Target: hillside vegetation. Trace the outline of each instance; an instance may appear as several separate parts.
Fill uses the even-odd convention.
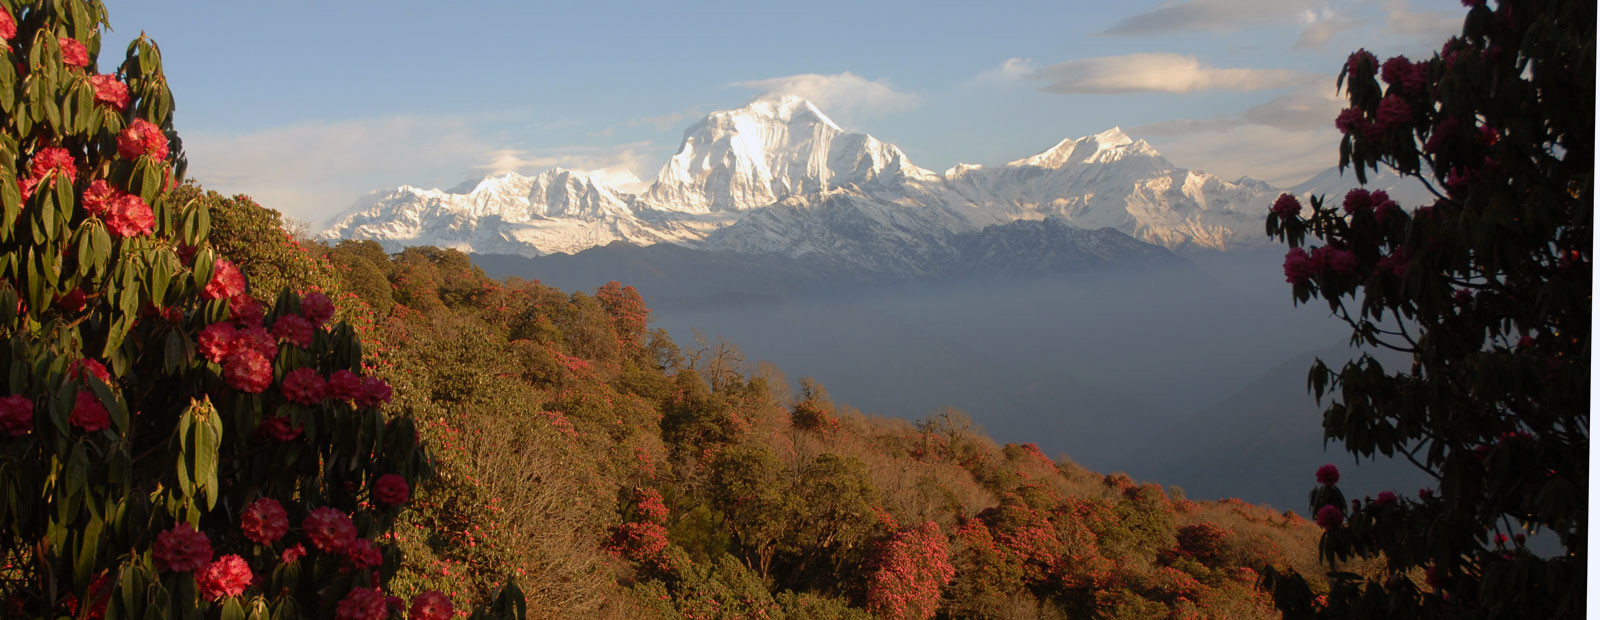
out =
[[[212,212],[214,246],[245,271],[257,291],[281,286],[326,292],[365,341],[367,370],[394,385],[394,408],[416,418],[436,469],[392,533],[404,560],[390,588],[403,595],[435,588],[450,595],[458,608],[482,606],[497,586],[514,577],[524,588],[531,617],[780,618],[927,617],[1277,618],[1256,576],[1265,567],[1316,575],[1317,527],[1296,516],[1236,501],[1187,501],[1180,490],[1089,471],[1064,458],[1052,459],[1030,444],[997,445],[959,411],[945,410],[916,422],[870,416],[831,401],[824,386],[805,379],[794,385],[775,368],[754,366],[730,344],[678,344],[648,324],[649,308],[630,287],[612,283],[592,292],[564,292],[534,281],[489,279],[460,252],[420,247],[389,255],[373,242],[312,243],[284,232],[279,215],[242,196],[228,198],[185,185],[174,200],[204,200]],[[1107,438],[1137,449],[1137,438]]]

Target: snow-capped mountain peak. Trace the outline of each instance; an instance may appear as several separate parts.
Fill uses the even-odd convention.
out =
[[[810,102],[800,97],[759,98],[739,109],[714,112],[686,130],[678,152],[668,161],[642,199],[656,209],[690,213],[737,212],[766,206],[788,196],[816,192],[843,185],[866,183],[885,176],[936,177],[934,173],[913,166],[899,148],[865,134],[846,132]]]
[[[1056,169],[1072,164],[1086,164],[1116,161],[1132,155],[1159,157],[1159,153],[1144,140],[1135,140],[1122,131],[1120,127],[1114,127],[1106,131],[1077,139],[1065,139],[1045,151],[1030,157],[1008,163],[1010,167],[1030,166],[1043,168]]]

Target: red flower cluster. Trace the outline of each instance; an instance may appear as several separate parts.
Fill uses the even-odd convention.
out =
[[[1287,193],[1282,193],[1276,200],[1271,208],[1272,212],[1282,218],[1287,218],[1299,215],[1302,209],[1302,205],[1296,197]]]
[[[1425,65],[1421,63],[1413,63],[1404,56],[1395,56],[1384,62],[1381,68],[1381,78],[1388,84],[1398,87],[1401,92],[1410,95],[1421,94],[1426,80]]]
[[[108,230],[119,238],[134,237],[148,235],[153,231],[154,217],[153,211],[139,196],[130,194],[119,194],[110,203],[105,222]]]
[[[1379,103],[1376,116],[1378,128],[1383,131],[1399,128],[1411,122],[1411,113],[1408,103],[1398,95],[1391,94],[1384,97]]]
[[[111,186],[103,179],[96,179],[83,192],[80,204],[91,216],[103,217],[110,209],[119,192]]]
[[[247,295],[237,294],[229,299],[230,317],[242,325],[261,325],[264,320],[265,311],[260,302]],[[243,287],[241,274],[239,288],[242,293]]]
[[[264,418],[259,425],[257,432],[264,433],[282,442],[288,442],[299,436],[302,431],[301,427],[294,424],[290,417],[273,415]]]
[[[1315,273],[1310,257],[1304,249],[1296,247],[1289,250],[1286,254],[1283,269],[1287,282],[1294,284],[1300,284],[1309,280]]]
[[[93,88],[96,102],[106,104],[119,111],[124,111],[130,102],[130,95],[127,85],[117,79],[115,75],[109,74],[99,74],[90,77],[90,82]]]
[[[345,547],[344,552],[351,563],[357,570],[365,570],[375,568],[382,565],[383,559],[381,549],[372,541],[365,539],[356,539]]]
[[[1340,481],[1340,473],[1337,467],[1332,464],[1325,464],[1316,470],[1316,478],[1319,484],[1330,486],[1335,485]]]
[[[277,318],[273,323],[271,333],[279,339],[287,341],[301,348],[311,348],[314,336],[314,329],[310,321],[300,315],[285,315]]]
[[[68,375],[87,385],[87,378],[92,375],[109,386],[112,382],[112,378],[108,369],[101,363],[95,360],[86,358],[80,358],[71,362],[68,367]]]
[[[117,137],[118,152],[125,159],[135,159],[141,156],[149,156],[159,160],[165,160],[168,155],[168,139],[159,127],[143,119],[135,119]]]
[[[271,545],[287,533],[289,526],[285,509],[276,500],[264,497],[256,500],[240,514],[240,528],[246,538],[262,545]]]
[[[347,401],[355,399],[360,393],[362,389],[362,378],[349,370],[340,369],[333,372],[327,380],[326,396],[334,400]]]
[[[153,553],[159,568],[176,572],[190,572],[200,570],[210,563],[212,558],[212,550],[208,539],[204,534],[197,531],[189,523],[181,523],[159,534],[153,548]]]
[[[375,377],[365,377],[362,381],[361,391],[356,396],[355,400],[358,407],[363,408],[375,407],[390,402],[392,395],[392,390],[386,382]]]
[[[405,504],[410,498],[411,491],[409,485],[401,475],[391,473],[381,476],[374,482],[372,495],[380,503],[391,506],[397,506]]]
[[[301,301],[300,314],[316,326],[324,325],[329,322],[335,313],[335,309],[330,299],[320,291],[314,291],[303,296]]]
[[[284,396],[292,402],[307,405],[315,405],[321,402],[325,387],[325,382],[315,369],[308,367],[301,367],[289,372],[283,379],[281,387]]]
[[[58,41],[63,64],[75,67],[84,67],[88,65],[89,61],[88,52],[86,46],[81,42],[71,38],[61,37]]]
[[[454,614],[454,609],[452,603],[448,597],[437,591],[427,591],[414,598],[410,607],[408,616],[409,620],[449,620]]]
[[[669,512],[660,493],[654,489],[634,489],[636,512],[641,520],[652,523],[665,524],[669,515]]]
[[[225,259],[217,258],[214,264],[211,277],[201,295],[208,300],[227,299],[231,300],[245,293],[246,284],[242,272],[231,262]],[[235,319],[239,318],[235,312]]]
[[[1398,501],[1396,494],[1390,491],[1383,491],[1378,494],[1377,498],[1373,503],[1374,506],[1382,508],[1391,506],[1396,504]]]
[[[220,364],[232,350],[237,331],[232,324],[225,322],[216,322],[208,325],[201,330],[197,337],[198,344],[201,354],[212,362]]]
[[[231,387],[242,392],[257,394],[264,392],[272,383],[272,370],[270,361],[255,349],[233,351],[224,362],[224,378]]]
[[[302,528],[314,546],[323,552],[336,553],[342,550],[356,538],[357,534],[355,526],[349,516],[331,507],[320,507],[311,511],[302,523]]]
[[[882,545],[873,561],[873,569],[869,576],[866,596],[868,610],[880,617],[919,620],[932,617],[937,609],[942,588],[954,577],[955,570],[948,560],[947,540],[936,523],[930,521],[909,530],[898,533]]]
[[[53,172],[63,175],[71,182],[75,183],[77,171],[75,159],[67,149],[60,147],[46,147],[39,150],[34,156],[30,163],[30,171],[34,180],[41,180],[46,175]]]
[[[108,412],[100,401],[89,390],[80,390],[77,395],[74,407],[68,421],[73,425],[87,432],[96,432],[110,427],[110,420]]]
[[[1347,275],[1353,272],[1357,265],[1357,260],[1354,254],[1347,250],[1330,246],[1323,246],[1314,249],[1310,254],[1310,258],[1314,271],[1318,273],[1325,273],[1330,271],[1342,275]]]
[[[1342,524],[1344,520],[1344,511],[1338,506],[1330,504],[1319,509],[1314,518],[1315,522],[1325,530],[1336,528]]]
[[[281,562],[286,564],[294,562],[305,556],[307,552],[303,545],[296,544],[291,547],[285,549],[281,556]]]
[[[0,7],[0,41],[9,41],[16,36],[16,22],[10,12]]]
[[[33,401],[19,394],[0,398],[0,432],[13,437],[19,437],[28,434],[33,426]]]
[[[381,592],[372,588],[354,588],[338,603],[335,614],[336,620],[383,620],[387,615],[387,601]]]
[[[214,601],[229,596],[237,596],[243,593],[253,579],[253,574],[243,558],[235,554],[229,554],[211,563],[196,574],[195,578],[201,594],[205,599]]]

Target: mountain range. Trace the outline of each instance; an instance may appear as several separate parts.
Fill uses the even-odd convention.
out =
[[[1201,248],[1222,250],[1266,244],[1260,227],[1267,206],[1280,191],[1332,193],[1354,184],[1333,171],[1287,191],[1248,177],[1231,181],[1173,165],[1148,144],[1114,128],[1095,135],[1064,140],[1038,154],[995,167],[960,164],[939,173],[914,165],[900,148],[863,133],[845,131],[808,100],[789,96],[758,99],[739,109],[713,112],[686,130],[677,153],[664,164],[652,185],[637,194],[622,191],[585,172],[555,168],[530,176],[507,172],[441,190],[404,186],[371,192],[333,220],[322,239],[375,239],[390,248],[431,244],[481,254],[534,256],[577,252],[618,242],[644,246],[662,243],[707,250],[792,257],[827,256],[865,270],[924,271],[961,251],[950,246],[957,236],[1019,221],[1054,220],[1060,228],[1115,231],[1138,241],[1171,249]]]

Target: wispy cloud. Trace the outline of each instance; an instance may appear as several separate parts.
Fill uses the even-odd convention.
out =
[[[603,146],[576,146],[541,150],[537,153],[523,149],[501,148],[490,151],[483,162],[471,167],[481,175],[492,175],[510,172],[533,174],[553,168],[563,168],[587,173],[623,191],[640,192],[647,184],[641,180],[642,173],[652,164],[658,164],[662,157],[657,146],[647,141],[626,144]]]
[[[1312,0],[1187,0],[1163,4],[1151,10],[1124,18],[1098,35],[1140,36],[1161,35],[1192,31],[1227,33],[1236,32],[1246,27],[1262,24],[1295,20],[1307,10],[1315,9],[1320,2]]]
[[[227,193],[248,193],[266,206],[319,226],[370,190],[403,184],[448,187],[471,176],[514,170],[529,173],[556,166],[600,173],[616,181],[638,180],[638,171],[648,159],[649,146],[641,143],[602,147],[552,148],[533,152],[508,148],[488,138],[466,118],[441,116],[395,116],[337,122],[297,124],[241,133],[184,132],[184,145],[191,162],[188,174],[208,188]]]
[[[1040,90],[1065,94],[1101,94],[1149,92],[1185,93],[1202,90],[1229,90],[1246,91],[1281,88],[1302,82],[1306,76],[1296,71],[1270,69],[1218,68],[1207,66],[1192,56],[1170,53],[1141,53],[1135,54],[1070,60],[1038,69],[1026,75],[1026,79],[1047,82]]]
[[[1410,0],[1390,0],[1384,4],[1388,15],[1383,29],[1386,34],[1405,37],[1435,43],[1441,43],[1452,35],[1459,34],[1464,17],[1460,11],[1422,11],[1412,10]]]
[[[1201,168],[1224,177],[1252,176],[1282,186],[1297,184],[1337,163],[1335,155],[1339,136],[1332,123],[1343,103],[1333,88],[1331,77],[1317,84],[1310,84],[1251,107],[1241,113],[1208,119],[1180,119],[1131,127],[1128,133],[1148,139],[1165,155],[1180,166]]]
[[[759,97],[770,97],[796,95],[810,100],[831,117],[842,122],[910,109],[920,104],[920,98],[914,94],[898,90],[885,80],[870,80],[849,72],[835,74],[803,74],[758,80],[743,81],[730,83],[731,87],[761,90]]]

